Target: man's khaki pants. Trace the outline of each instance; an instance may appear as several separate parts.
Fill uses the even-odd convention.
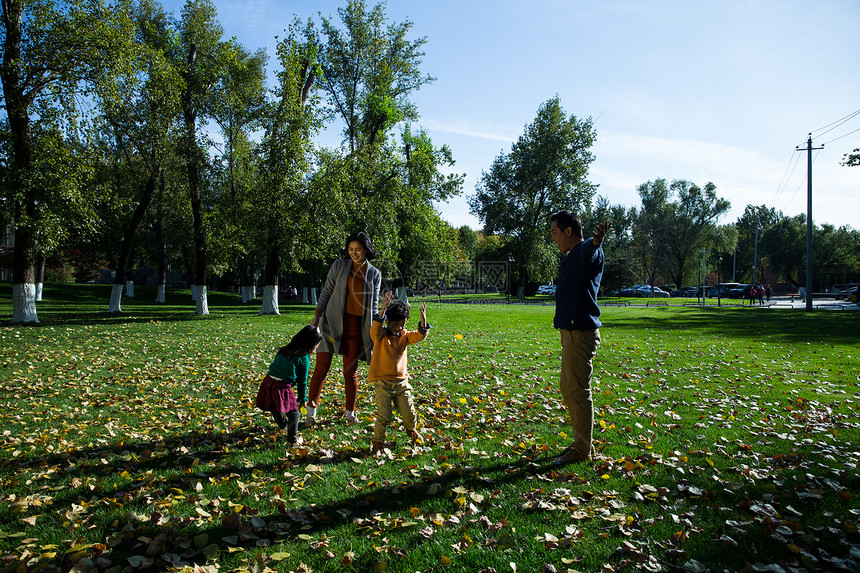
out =
[[[375,401],[377,410],[373,441],[377,443],[384,443],[387,426],[392,422],[393,406],[395,406],[401,417],[405,428],[407,432],[415,430],[415,412],[411,392],[411,386],[408,381],[378,380],[374,384]]]
[[[591,450],[594,417],[591,387],[591,380],[593,371],[592,362],[600,342],[600,333],[598,329],[584,331],[560,329],[562,349],[562,361],[560,379],[560,387],[562,396],[569,415],[574,436],[573,449],[580,454],[587,455]]]

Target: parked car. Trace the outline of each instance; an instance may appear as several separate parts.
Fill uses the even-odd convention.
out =
[[[738,289],[742,286],[740,283],[730,282],[726,282],[724,283],[720,283],[714,286],[709,288],[708,292],[708,296],[715,297],[719,296],[722,297],[729,297],[729,293],[734,289]]]
[[[638,285],[636,288],[643,292],[642,297],[661,298],[669,298],[670,294],[664,290],[656,286],[653,287],[649,285]]]
[[[748,290],[751,285],[747,284],[742,284],[737,287],[731,289],[722,296],[729,298],[736,298],[740,299],[745,297]]]
[[[851,300],[853,295],[858,294],[858,285],[846,287],[835,295],[835,300]]]
[[[538,287],[537,292],[538,295],[555,295],[556,291],[556,285],[542,285]]]
[[[639,297],[666,298],[670,297],[669,293],[655,286],[652,293],[652,287],[649,285],[636,285],[630,288],[622,290],[619,294],[619,296],[626,297]]]
[[[690,298],[700,296],[700,288],[696,287],[691,287],[681,287],[680,289],[674,290],[670,292],[670,296],[675,297],[686,297]]]

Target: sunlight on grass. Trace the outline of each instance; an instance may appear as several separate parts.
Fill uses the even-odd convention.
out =
[[[285,306],[282,317],[261,317],[229,295],[214,294],[210,318],[194,317],[184,295],[167,308],[139,300],[124,302],[122,317],[104,315],[108,299],[101,290],[70,286],[40,307],[41,327],[0,327],[0,385],[6,406],[0,414],[0,571],[96,569],[119,573],[199,567],[198,571],[497,571],[539,571],[547,564],[559,571],[669,570],[676,567],[763,571],[756,564],[778,563],[808,570],[836,569],[858,544],[858,384],[860,380],[860,331],[853,313],[750,312],[740,309],[608,308],[595,367],[596,442],[601,460],[558,468],[550,462],[572,439],[557,389],[560,349],[550,306],[427,304],[433,335],[410,351],[409,364],[425,446],[413,447],[398,422],[391,426],[386,456],[368,457],[373,421],[372,387],[361,384],[356,426],[343,423],[343,380],[334,372],[326,384],[317,427],[300,432],[306,443],[285,457],[284,440],[265,413],[253,409],[253,397],[275,350],[312,317],[311,306]]]

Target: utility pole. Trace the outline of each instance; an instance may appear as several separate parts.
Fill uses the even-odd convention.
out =
[[[812,285],[813,253],[812,239],[813,235],[812,202],[812,151],[823,149],[823,145],[817,148],[813,148],[811,133],[809,133],[806,148],[795,147],[797,151],[807,151],[808,167],[807,184],[807,239],[806,272],[806,286],[805,309],[810,312],[813,308],[813,289]]]

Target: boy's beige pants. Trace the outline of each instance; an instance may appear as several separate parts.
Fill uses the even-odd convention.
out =
[[[584,331],[560,329],[562,349],[562,361],[560,379],[561,394],[569,415],[574,435],[573,447],[577,453],[587,455],[591,450],[594,418],[591,385],[593,369],[592,362],[600,342],[599,329]]]
[[[415,413],[411,390],[411,386],[408,381],[378,380],[374,383],[375,400],[377,410],[373,441],[377,443],[384,443],[386,428],[392,422],[393,406],[395,406],[403,421],[404,428],[408,431],[415,430]]]

